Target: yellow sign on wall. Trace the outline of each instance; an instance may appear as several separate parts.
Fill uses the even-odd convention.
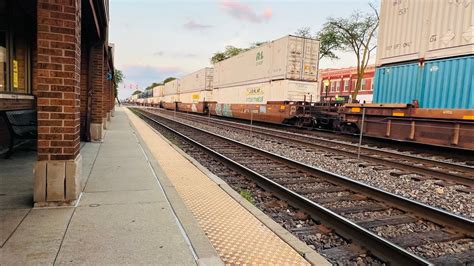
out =
[[[18,88],[19,87],[18,76],[18,62],[17,60],[13,60],[13,86],[14,88]]]

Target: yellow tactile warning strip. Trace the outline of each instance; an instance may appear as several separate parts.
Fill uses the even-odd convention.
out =
[[[226,264],[239,265],[310,265],[307,261],[231,197],[190,162],[182,156],[152,130],[141,120],[127,110],[127,114],[155,158],[182,198],[185,204],[195,217],[222,259]]]

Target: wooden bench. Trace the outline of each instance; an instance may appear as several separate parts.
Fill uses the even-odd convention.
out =
[[[4,118],[7,125],[10,136],[10,142],[9,149],[6,154],[4,158],[8,158],[12,155],[15,142],[15,139],[27,140],[30,139],[37,139],[37,115],[36,110],[13,110],[11,111],[6,111],[2,112]]]

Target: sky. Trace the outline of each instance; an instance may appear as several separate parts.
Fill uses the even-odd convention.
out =
[[[142,90],[154,82],[160,82],[170,76],[179,77],[211,65],[209,61],[215,52],[224,50],[225,46],[248,47],[254,42],[271,41],[292,33],[302,27],[309,27],[316,33],[329,17],[346,17],[356,10],[369,11],[368,0],[256,0],[251,1],[237,0],[110,0],[110,32],[109,41],[115,45],[115,67],[123,71],[126,80],[119,87],[119,99],[127,98],[137,87]],[[321,60],[319,69],[355,66],[355,58],[352,54],[339,52],[340,60]]]

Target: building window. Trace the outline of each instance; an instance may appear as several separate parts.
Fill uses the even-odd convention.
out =
[[[34,34],[31,24],[32,19],[27,16],[17,14],[23,14],[21,11],[24,6],[16,5],[15,1],[10,1],[11,5],[7,8],[6,4],[0,4],[0,92],[7,93],[27,94],[31,92],[31,45]],[[0,1],[0,3],[5,3],[5,1]]]
[[[363,91],[366,90],[366,79],[365,78],[361,80],[361,89],[359,90]]]
[[[331,81],[330,83],[331,91],[330,89],[331,92],[335,92],[336,84],[334,81]]]
[[[338,92],[340,91],[340,87],[341,83],[340,81],[336,81],[335,84],[336,84],[335,87],[335,91]]]
[[[369,79],[369,85],[370,83],[369,87],[369,91],[372,91],[373,89],[373,79],[371,79],[373,78]]]
[[[352,84],[351,91],[355,91],[357,83],[357,79],[353,80],[352,79]]]
[[[350,83],[348,79],[344,80],[344,92],[348,92],[349,90],[349,85]]]

